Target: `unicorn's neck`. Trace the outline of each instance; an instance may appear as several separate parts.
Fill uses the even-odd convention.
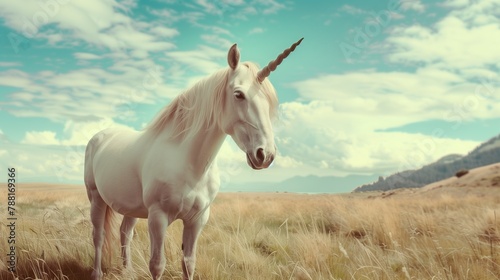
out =
[[[148,130],[159,133],[159,138],[169,142],[175,142],[180,147],[177,147],[188,154],[186,168],[192,170],[194,177],[201,177],[212,163],[223,142],[226,135],[219,126],[223,108],[222,104],[225,97],[225,88],[227,81],[227,70],[221,70],[206,78],[199,82],[172,101],[149,126]]]
[[[200,178],[208,169],[212,164],[226,136],[226,135],[222,130],[217,127],[204,131],[200,131],[198,135],[190,140],[183,142],[181,145],[187,148],[188,153],[188,161],[187,163],[192,171],[194,176]]]
[[[198,125],[194,125],[193,130],[186,133],[181,145],[187,149],[188,153],[188,164],[193,172],[194,176],[199,178],[205,173],[212,164],[226,136],[219,125],[219,120],[222,113],[222,104],[224,96],[226,83],[226,77],[227,71],[219,71],[194,86],[193,91],[189,92],[196,100],[192,113],[201,115]]]

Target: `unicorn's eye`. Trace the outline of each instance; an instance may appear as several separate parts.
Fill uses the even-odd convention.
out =
[[[235,91],[234,93],[234,97],[239,100],[244,100],[245,98],[245,96],[243,92],[239,91]]]

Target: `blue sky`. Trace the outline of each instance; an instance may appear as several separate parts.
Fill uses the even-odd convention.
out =
[[[499,77],[500,63],[500,2],[491,0],[456,0],[434,1],[407,0],[367,1],[286,1],[269,0],[181,1],[168,0],[154,1],[47,0],[0,1],[0,166],[17,166],[24,181],[82,182],[84,145],[95,132],[109,126],[125,126],[140,129],[175,96],[201,78],[227,65],[226,53],[233,43],[238,43],[242,59],[264,65],[302,36],[304,41],[270,78],[280,98],[280,118],[274,126],[279,155],[273,167],[264,171],[253,171],[246,165],[244,153],[228,138],[221,149],[219,163],[223,172],[223,182],[279,181],[295,175],[331,175],[368,174],[387,175],[409,166],[416,168],[451,153],[465,154],[481,142],[500,133]]]

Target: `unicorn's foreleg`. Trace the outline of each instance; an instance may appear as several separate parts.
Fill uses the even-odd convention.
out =
[[[95,249],[95,255],[94,262],[93,271],[91,276],[93,280],[97,280],[102,279],[103,274],[101,269],[102,251],[105,238],[104,226],[105,220],[106,210],[107,206],[100,196],[96,189],[91,191],[91,221],[93,225],[93,241]]]
[[[164,270],[166,262],[164,254],[164,243],[166,230],[169,223],[168,216],[158,205],[154,205],[149,207],[148,218],[148,223],[150,240],[151,252],[151,257],[149,265],[149,268],[153,279],[156,280],[160,278]]]
[[[184,221],[183,240],[183,252],[184,256],[182,264],[184,279],[187,280],[192,280],[194,276],[195,267],[196,261],[196,251],[197,241],[200,234],[203,228],[207,222],[209,217],[209,206],[204,213],[197,219],[193,221]]]
[[[124,215],[120,228],[121,251],[121,255],[123,260],[123,264],[126,269],[131,269],[131,255],[130,244],[133,237],[133,230],[136,224],[138,219],[133,217],[125,216]]]

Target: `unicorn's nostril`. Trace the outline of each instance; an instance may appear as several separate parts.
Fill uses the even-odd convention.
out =
[[[263,149],[262,148],[258,148],[256,153],[256,157],[260,163],[264,162],[265,158],[265,154]]]

